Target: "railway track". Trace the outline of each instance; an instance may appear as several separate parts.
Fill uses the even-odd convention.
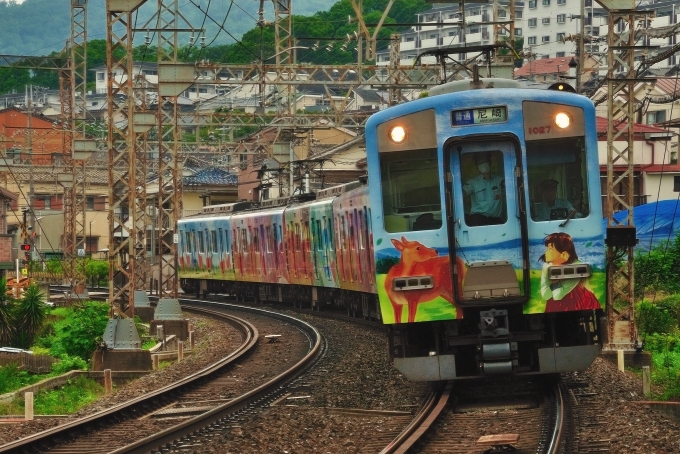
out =
[[[240,346],[220,361],[169,386],[150,392],[146,395],[92,415],[22,439],[0,446],[0,453],[18,452],[35,453],[46,452],[63,454],[70,453],[146,453],[166,445],[173,447],[195,444],[201,436],[226,426],[230,427],[255,407],[272,402],[283,394],[285,384],[309,367],[322,350],[321,336],[312,326],[288,316],[254,309],[249,310],[275,318],[304,336],[309,344],[308,352],[290,367],[272,379],[238,396],[221,399],[214,397],[230,385],[229,371],[254,352],[258,339],[258,332],[254,325],[244,320],[224,313],[225,306],[220,310],[195,305],[191,310],[215,317],[220,317],[240,331],[243,341]]]
[[[498,449],[490,452],[505,452],[513,447],[516,454],[557,454],[571,452],[565,450],[565,434],[569,432],[571,419],[566,416],[571,412],[563,397],[564,391],[558,382],[548,384],[512,383],[490,381],[486,384],[470,386],[461,382],[457,383],[445,408],[440,411],[436,423],[430,422],[426,430],[418,430],[424,434],[412,445],[418,453],[458,454],[481,453],[488,449]],[[395,452],[406,453],[408,449],[403,449],[386,452]],[[492,441],[489,436],[495,436],[497,441]]]
[[[540,393],[511,383],[493,391],[475,386],[466,395],[465,386],[456,381],[429,394],[416,413],[335,408],[330,410],[344,418],[381,417],[383,422],[379,434],[364,442],[356,452],[386,454],[411,452],[415,447],[418,452],[456,453],[483,452],[475,442],[483,434],[519,433],[518,453],[557,454],[564,451],[565,437],[572,436],[572,411],[563,403],[562,392],[567,390]],[[195,386],[183,393],[169,393],[152,408],[143,406],[120,409],[112,419],[123,420],[113,428],[104,420],[84,425],[74,423],[57,429],[53,439],[41,440],[39,449],[7,445],[0,447],[0,452],[48,452],[44,447],[51,446],[50,453],[127,453],[220,452],[202,450],[212,441],[231,434],[248,437],[249,423],[264,409],[281,405],[297,391],[308,386],[309,374],[296,379],[288,378],[285,385],[269,383],[274,390],[263,385],[238,397],[220,397],[219,390],[234,384],[229,376],[213,377],[209,386]],[[257,312],[261,310],[212,301],[182,300],[183,308],[215,313],[227,308]],[[140,434],[134,442],[107,444],[106,440],[129,439],[130,432]],[[313,336],[306,332],[311,345]],[[319,341],[319,351],[325,347]],[[494,401],[500,393],[502,400]],[[337,315],[325,314],[333,318]]]

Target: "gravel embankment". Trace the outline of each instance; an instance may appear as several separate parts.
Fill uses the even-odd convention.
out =
[[[284,453],[299,454],[376,452],[367,444],[377,434],[397,431],[394,418],[386,416],[349,416],[336,411],[341,408],[373,410],[409,411],[416,409],[426,389],[423,384],[409,383],[392,367],[387,356],[387,340],[382,332],[338,321],[297,314],[318,328],[328,341],[328,350],[314,371],[302,379],[290,399],[264,411],[252,420],[216,433],[195,452],[199,453],[242,454]],[[599,359],[585,372],[569,374],[570,380],[591,382],[588,392],[596,393],[580,404],[589,409],[581,413],[600,422],[601,439],[611,439],[611,453],[622,454],[632,453],[661,454],[680,453],[680,424],[661,413],[633,403],[642,399],[640,377],[628,372],[621,373],[609,362]],[[78,416],[86,415],[105,407],[132,398],[194,372],[214,361],[231,348],[237,340],[223,335],[211,319],[202,319],[196,323],[197,353],[184,362],[118,387],[115,393],[80,411]],[[26,424],[6,426],[0,432],[0,444],[57,424],[55,420],[37,420]],[[255,364],[244,363],[242,367],[245,372],[251,368],[261,375],[266,357]]]

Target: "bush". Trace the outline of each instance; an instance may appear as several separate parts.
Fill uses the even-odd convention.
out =
[[[637,326],[641,335],[647,342],[647,337],[654,334],[670,334],[677,326],[677,321],[669,311],[663,308],[653,304],[645,300],[636,306],[636,314]]]
[[[680,281],[677,277],[677,270],[680,269],[680,231],[673,241],[657,245],[648,252],[638,252],[635,257],[635,292],[639,297],[648,291],[663,291],[669,293],[680,293]]]
[[[98,341],[104,332],[108,322],[109,305],[92,301],[84,303],[82,307],[75,310],[71,308],[64,319],[59,321],[54,324],[55,337],[51,344],[50,351],[53,356],[59,357],[64,354],[79,357],[87,362],[97,347]]]
[[[88,365],[86,361],[79,357],[75,356],[71,356],[64,354],[60,356],[60,361],[52,364],[52,372],[55,374],[60,375],[68,372],[72,370],[87,370]]]

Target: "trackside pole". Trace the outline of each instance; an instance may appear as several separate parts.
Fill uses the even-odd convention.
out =
[[[32,392],[26,392],[25,395],[25,420],[29,421],[34,419],[34,393]]]

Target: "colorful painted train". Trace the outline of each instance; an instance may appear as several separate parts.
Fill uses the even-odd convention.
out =
[[[295,197],[205,207],[202,214],[182,219],[179,224],[179,277],[186,293],[227,293],[258,301],[284,302],[316,308],[340,307],[352,315],[374,318],[386,325],[393,364],[411,381],[428,381],[473,378],[499,374],[539,374],[586,369],[599,353],[605,326],[605,252],[594,105],[587,98],[561,90],[520,89],[512,80],[482,79],[450,83],[432,90],[429,97],[392,107],[373,115],[366,124],[367,179]]]

